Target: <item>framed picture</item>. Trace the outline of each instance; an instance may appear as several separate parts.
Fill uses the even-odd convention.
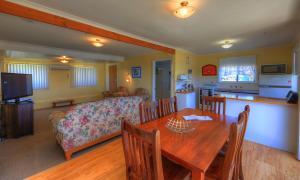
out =
[[[216,66],[211,64],[208,64],[202,67],[202,75],[205,76],[216,76],[217,74],[217,68]]]
[[[132,78],[141,78],[141,67],[132,67]]]

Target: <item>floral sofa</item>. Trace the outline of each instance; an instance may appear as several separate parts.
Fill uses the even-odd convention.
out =
[[[63,112],[53,112],[49,117],[53,125],[57,140],[64,150],[66,159],[69,160],[74,152],[78,151],[111,138],[120,134],[121,124],[121,119],[126,118],[134,124],[140,123],[139,116],[139,110],[138,105],[145,99],[141,96],[131,96],[129,97],[124,97],[108,98],[103,100],[81,104],[73,107],[65,113]]]

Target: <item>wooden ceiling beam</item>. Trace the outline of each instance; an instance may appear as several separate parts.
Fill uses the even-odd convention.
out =
[[[0,0],[0,12],[2,13],[20,17],[29,19],[49,24],[61,27],[79,31],[102,37],[111,39],[131,44],[153,49],[164,52],[170,54],[175,54],[175,49],[159,45],[142,40],[134,38],[124,35],[107,30],[69,19],[59,16],[48,13],[24,6],[10,2],[2,0]]]

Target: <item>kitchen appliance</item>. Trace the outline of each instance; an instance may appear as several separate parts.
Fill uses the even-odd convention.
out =
[[[297,78],[293,75],[260,75],[259,80],[259,96],[273,98],[285,99],[287,95],[290,90],[295,89],[295,87],[294,87],[297,83]]]
[[[205,96],[214,96],[215,92],[215,87],[211,86],[202,86],[204,87],[200,87],[199,90],[199,108],[203,107],[202,106],[202,97]]]
[[[188,80],[188,75],[186,74],[180,74],[182,75],[178,75],[177,78],[179,80]]]
[[[289,91],[286,97],[287,103],[293,104],[297,104],[298,100],[298,93],[293,91]]]
[[[287,72],[287,65],[285,64],[270,64],[266,65],[262,65],[261,68],[261,74],[286,74]]]

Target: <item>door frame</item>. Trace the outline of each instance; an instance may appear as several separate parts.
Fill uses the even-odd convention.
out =
[[[299,74],[300,68],[300,62],[299,64],[300,58],[300,40],[297,45],[294,49],[293,56],[293,62],[294,66],[293,69],[293,73],[294,75],[298,75],[298,93],[300,93],[300,78]],[[300,159],[300,106],[298,106],[298,134],[297,138],[298,136],[297,149],[297,154],[296,156],[299,161]]]
[[[172,96],[172,92],[173,82],[172,78],[173,76],[173,63],[172,58],[169,58],[165,59],[160,59],[152,61],[152,101],[156,101],[155,96],[156,98],[156,70],[155,72],[156,68],[156,64],[157,62],[170,61],[170,69],[171,73],[170,84],[170,96]]]

